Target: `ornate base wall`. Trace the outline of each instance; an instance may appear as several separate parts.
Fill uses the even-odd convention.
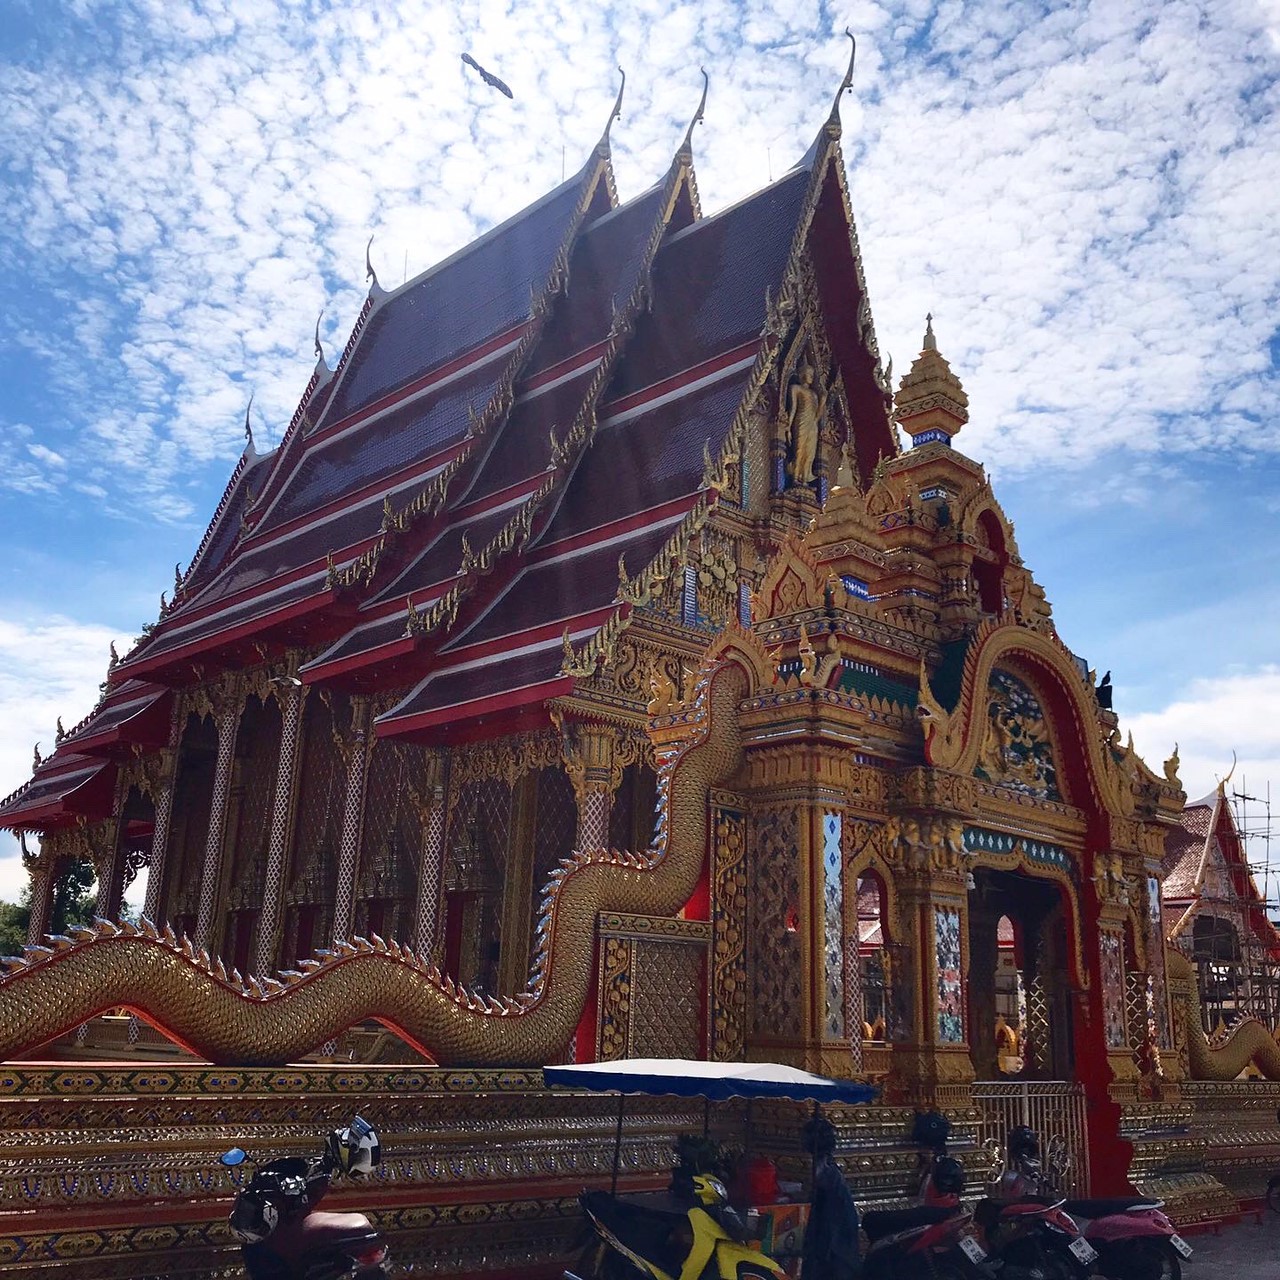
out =
[[[576,1195],[586,1186],[608,1186],[618,1112],[617,1097],[547,1091],[537,1070],[455,1070],[398,1066],[305,1066],[283,1069],[229,1069],[170,1063],[110,1066],[67,1062],[0,1067],[0,1261],[7,1274],[91,1279],[240,1276],[238,1253],[225,1224],[240,1173],[221,1168],[216,1156],[232,1144],[261,1156],[312,1153],[327,1130],[357,1111],[378,1124],[385,1156],[376,1178],[358,1188],[334,1190],[330,1206],[366,1210],[387,1233],[396,1257],[426,1275],[558,1277],[581,1225]],[[1263,1191],[1269,1173],[1280,1168],[1280,1085],[1261,1082],[1183,1084],[1180,1098],[1125,1106],[1125,1136],[1134,1143],[1134,1181],[1145,1192],[1160,1194],[1181,1223],[1223,1219]],[[906,1137],[913,1116],[910,1107],[829,1108],[839,1135],[839,1158],[863,1208],[900,1203],[916,1159]],[[620,1184],[635,1190],[664,1183],[676,1133],[701,1131],[705,1114],[699,1102],[631,1097],[625,1103]],[[712,1134],[731,1146],[774,1154],[785,1176],[805,1180],[808,1165],[799,1142],[805,1109],[795,1103],[721,1104],[711,1110]],[[955,1153],[967,1167],[969,1191],[978,1195],[992,1172],[993,1111],[977,1097],[972,1105],[951,1109]]]

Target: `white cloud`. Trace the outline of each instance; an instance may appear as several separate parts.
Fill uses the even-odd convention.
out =
[[[1181,762],[1180,775],[1190,800],[1196,800],[1210,792],[1232,767],[1233,755],[1237,761],[1232,787],[1248,788],[1250,794],[1262,795],[1270,779],[1280,779],[1280,666],[1268,665],[1252,671],[1230,673],[1198,679],[1161,710],[1122,717],[1122,730],[1132,730],[1137,748],[1156,770],[1177,744]],[[1280,808],[1280,792],[1275,800]]]
[[[53,752],[56,721],[60,714],[68,731],[74,726],[68,710],[86,715],[98,700],[98,685],[105,675],[107,653],[112,640],[123,652],[127,638],[103,626],[57,617],[0,617],[0,723],[5,727],[0,739],[0,795],[7,795],[30,777],[33,746],[38,742],[45,756]],[[0,831],[0,899],[14,900],[26,881],[16,838]]]
[[[393,11],[254,3],[135,0],[132,6],[82,8],[86,21],[119,27],[111,41],[82,26],[39,62],[0,64],[0,89],[11,124],[0,143],[10,185],[0,259],[16,283],[0,342],[29,347],[49,376],[39,443],[82,467],[106,467],[106,505],[180,519],[202,514],[184,486],[196,470],[210,495],[238,447],[238,419],[250,387],[276,439],[308,374],[311,323],[323,304],[328,350],[340,349],[360,301],[363,242],[371,230],[384,283],[422,269],[549,187],[582,159],[604,120],[617,60],[631,72],[624,118],[614,131],[623,194],[639,191],[662,171],[700,87],[693,68],[705,61],[713,76],[708,119],[697,140],[700,189],[711,210],[762,184],[808,145],[840,73],[845,49],[814,3],[692,6],[657,0],[620,12],[555,0],[517,6],[402,3]],[[1034,6],[859,3],[848,16],[862,36],[856,95],[845,100],[847,152],[883,346],[904,361],[916,350],[924,310],[938,314],[941,342],[972,393],[972,449],[1006,468],[1091,458],[1109,449],[1276,448],[1279,398],[1266,350],[1280,286],[1280,260],[1271,250],[1274,192],[1280,186],[1275,49],[1259,35],[1275,28],[1275,1],[1236,0],[1206,10],[1188,0],[1043,9]],[[0,444],[1,482],[30,491],[50,487],[47,465],[13,465]],[[498,97],[459,63],[468,48],[513,84],[515,102]]]

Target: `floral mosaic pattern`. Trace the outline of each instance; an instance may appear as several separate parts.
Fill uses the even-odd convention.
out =
[[[844,987],[845,982],[841,838],[842,819],[839,814],[828,813],[823,815],[823,864],[824,958],[825,980],[825,1025],[828,1038],[839,1039],[845,1035]]]
[[[1152,876],[1147,879],[1148,924],[1148,953],[1150,960],[1150,979],[1149,1014],[1156,1043],[1162,1048],[1172,1048],[1166,992],[1164,945],[1164,931],[1162,923],[1160,885],[1159,878]]]
[[[988,690],[986,727],[975,776],[1039,798],[1060,799],[1052,748],[1045,716],[1036,696],[1026,684],[1008,672],[998,669],[993,671]]]
[[[962,1043],[964,1039],[962,982],[961,969],[960,915],[957,909],[937,907],[935,911],[935,961],[937,969],[937,1030],[939,1042],[947,1043]]]
[[[1122,937],[1119,932],[1103,931],[1100,936],[1101,975],[1106,1044],[1109,1049],[1124,1048],[1127,1042],[1127,1034],[1125,1008],[1125,981],[1123,960]]]

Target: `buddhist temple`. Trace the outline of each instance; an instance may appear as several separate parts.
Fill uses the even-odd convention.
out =
[[[609,129],[573,177],[441,263],[394,290],[371,284],[334,368],[320,354],[278,448],[262,454],[250,438],[190,562],[128,653],[112,656],[101,699],[0,806],[0,826],[25,833],[32,887],[31,946],[0,982],[3,1120],[104,1144],[124,1126],[144,1145],[172,1135],[126,1193],[57,1181],[57,1142],[22,1157],[46,1172],[39,1214],[9,1240],[11,1262],[93,1257],[85,1275],[141,1275],[126,1253],[177,1249],[198,1268],[227,1257],[227,1182],[192,1180],[237,1123],[265,1146],[299,1148],[349,1102],[380,1122],[391,1158],[375,1202],[403,1252],[458,1274],[494,1269],[531,1276],[571,1231],[575,1190],[607,1172],[614,1113],[541,1089],[541,1064],[641,1056],[774,1060],[879,1084],[880,1103],[839,1117],[841,1153],[865,1203],[893,1203],[913,1157],[906,1139],[914,1107],[948,1109],[971,1177],[981,1181],[1008,1125],[1030,1120],[1067,1147],[1075,1188],[1161,1190],[1187,1219],[1222,1217],[1246,1197],[1194,1120],[1230,1103],[1243,1071],[1280,1079],[1280,1051],[1256,1020],[1223,1044],[1204,1037],[1193,969],[1165,939],[1192,904],[1160,889],[1198,834],[1203,855],[1221,814],[1189,827],[1175,758],[1155,772],[1137,756],[1085,660],[1071,651],[981,465],[958,449],[972,407],[932,320],[898,382],[879,349],[851,208],[838,109],[848,76],[808,150],[776,181],[726,209],[702,210],[693,147],[701,106],[652,187],[631,196],[615,188]],[[624,1137],[624,1182],[660,1177],[684,1111],[652,1104]],[[54,886],[71,862],[95,867],[100,925],[49,938]],[[796,1160],[795,1118],[766,1107],[753,1133]],[[122,892],[146,869],[145,919],[120,922]],[[53,1211],[75,1211],[76,1240]],[[1236,931],[1263,928],[1251,906]]]

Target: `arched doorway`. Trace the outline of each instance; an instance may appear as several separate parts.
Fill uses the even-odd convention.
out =
[[[1074,1079],[1074,1024],[1071,994],[1067,909],[1058,883],[1021,871],[978,867],[974,868],[969,893],[969,1021],[974,1068],[978,1079],[1067,1080]]]

